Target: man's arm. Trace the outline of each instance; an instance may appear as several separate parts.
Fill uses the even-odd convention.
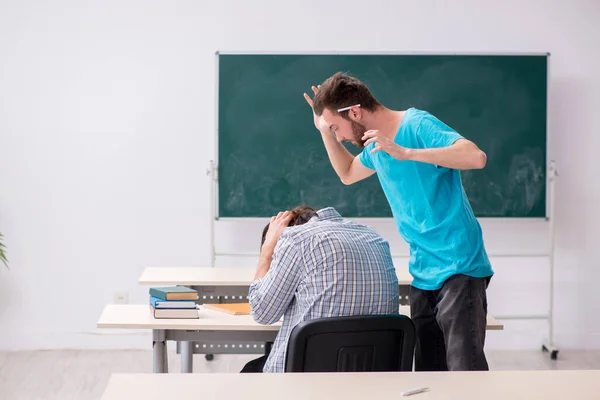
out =
[[[410,160],[432,164],[453,169],[462,170],[481,169],[485,167],[487,160],[487,155],[472,142],[466,139],[459,139],[453,144],[447,147],[418,149],[406,149],[402,148],[397,152],[398,157],[394,156],[396,158]]]
[[[260,279],[264,277],[267,273],[269,271],[272,260],[273,255],[275,246],[269,243],[266,243],[262,246],[257,269],[254,278],[254,280]]]
[[[396,144],[394,140],[382,134],[377,130],[369,130],[364,134],[365,146],[373,143],[375,144],[370,153],[374,153],[378,151],[384,151],[395,159],[402,160],[409,160],[432,164],[452,169],[462,170],[481,169],[485,167],[487,160],[486,154],[474,143],[466,139],[434,117],[428,117],[422,121],[417,133],[419,140],[423,141],[425,148],[406,148]]]
[[[261,260],[256,274],[258,278],[250,285],[249,296],[253,319],[260,324],[272,324],[280,320],[293,298],[300,280],[303,265],[298,249],[289,236],[283,235],[274,247],[267,245],[261,251]]]
[[[344,184],[349,185],[366,178],[375,173],[375,170],[365,167],[360,160],[358,156],[354,157],[337,139],[334,134],[330,130],[321,116],[317,116],[313,110],[313,118],[315,126],[320,132],[330,161],[337,175]],[[304,93],[304,97],[312,110],[313,106],[313,101],[308,94]],[[320,84],[318,87],[312,86],[312,90],[316,94],[320,88]]]
[[[375,141],[376,144],[371,152],[384,151],[391,156],[399,160],[409,160],[432,164],[453,169],[462,170],[481,169],[485,167],[487,160],[487,155],[472,142],[463,138],[457,139],[452,145],[441,147],[434,147],[419,149],[406,148],[398,145],[392,140],[382,135],[377,131],[368,131],[363,138],[366,139],[365,145]]]
[[[349,185],[366,178],[372,175],[375,171],[363,165],[358,156],[353,156],[337,139],[333,133],[328,131],[325,127],[319,127],[325,147],[332,166],[339,177],[344,184]]]

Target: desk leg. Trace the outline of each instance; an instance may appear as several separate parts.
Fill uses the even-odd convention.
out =
[[[180,342],[181,366],[181,373],[193,373],[193,342],[187,341]]]
[[[167,373],[168,371],[167,351],[166,346],[166,336],[164,330],[154,329],[153,332],[153,373]]]

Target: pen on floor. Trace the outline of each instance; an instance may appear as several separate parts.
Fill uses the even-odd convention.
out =
[[[420,388],[407,391],[401,393],[403,397],[404,396],[408,396],[424,392],[429,390],[429,388],[427,387],[422,387],[424,388]]]

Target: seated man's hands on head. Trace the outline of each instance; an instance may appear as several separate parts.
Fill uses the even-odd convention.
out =
[[[277,242],[286,227],[288,227],[290,221],[293,215],[289,210],[284,212],[279,212],[277,216],[273,216],[269,224],[269,227],[265,235],[265,239],[262,245],[259,260],[259,264],[254,279],[259,279],[265,276],[269,270]]]
[[[282,234],[284,229],[288,227],[291,220],[293,216],[293,213],[289,211],[285,211],[283,212],[279,212],[277,216],[273,216],[270,221],[269,226],[261,252],[266,249],[271,251],[272,253],[276,245],[279,238]]]
[[[254,280],[264,277],[269,270],[275,249],[279,239],[287,227],[301,225],[307,223],[312,217],[317,216],[316,210],[310,206],[300,205],[291,210],[279,212],[276,216],[271,217],[270,221],[263,230],[261,241],[261,247],[258,268]]]

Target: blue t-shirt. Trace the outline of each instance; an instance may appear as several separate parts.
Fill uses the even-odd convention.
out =
[[[412,285],[418,289],[427,290],[438,290],[448,278],[457,273],[480,278],[491,276],[493,271],[484,246],[481,228],[473,212],[461,182],[460,171],[426,163],[395,159],[383,151],[370,154],[375,144],[371,143],[363,149],[360,158],[363,165],[375,170],[389,203],[400,234],[410,246],[409,270],[414,279]],[[462,136],[428,112],[412,108],[406,111],[395,139],[395,143],[406,148],[434,148],[450,146]]]

